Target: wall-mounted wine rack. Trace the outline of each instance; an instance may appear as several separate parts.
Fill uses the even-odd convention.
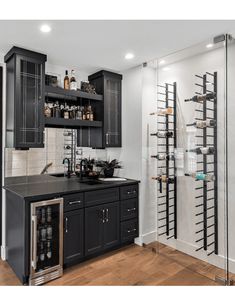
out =
[[[196,251],[205,250],[208,256],[212,254],[218,254],[218,190],[217,167],[217,72],[212,73],[207,72],[203,75],[194,75],[198,81],[194,84],[198,89],[195,93],[194,101],[196,102],[195,116],[195,123],[186,125],[190,126],[207,122],[204,127],[197,128],[196,138],[197,148],[205,147],[209,147],[213,154],[198,154],[197,150],[197,171],[198,175],[213,176],[213,180],[199,180],[195,178],[196,184],[195,190],[196,194],[195,198],[196,204],[196,212],[195,216],[197,220],[196,223],[196,243],[199,245]],[[214,124],[209,124],[212,120]]]
[[[152,114],[157,114],[158,131],[154,135],[158,136],[157,155],[150,157],[157,158],[158,170],[158,176],[152,179],[158,180],[158,235],[161,236],[166,235],[167,239],[173,238],[177,239],[177,186],[176,167],[174,153],[177,146],[177,122],[176,103],[177,89],[176,82],[172,83],[174,84],[166,83],[163,85],[158,85],[158,112]],[[165,111],[168,113],[160,113]],[[163,136],[165,132],[165,138]],[[164,184],[165,188],[162,187]]]

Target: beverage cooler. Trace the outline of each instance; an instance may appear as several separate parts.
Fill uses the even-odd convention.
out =
[[[63,272],[63,198],[60,198],[51,200],[31,203],[31,227],[30,250],[30,270],[29,285],[39,285],[61,276]]]

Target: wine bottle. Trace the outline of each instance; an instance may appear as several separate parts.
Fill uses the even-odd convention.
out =
[[[75,76],[75,71],[73,70],[71,71],[70,86],[70,90],[75,90],[76,92],[77,88],[77,84]]]
[[[152,136],[157,136],[159,138],[168,138],[166,137],[171,138],[173,137],[173,132],[171,131],[160,131],[158,132],[149,134]]]
[[[168,115],[173,113],[173,108],[167,107],[169,108],[161,109],[160,108],[157,112],[153,112],[149,114],[151,115]]]
[[[152,177],[153,180],[156,180],[161,181],[165,183],[172,184],[174,183],[174,178],[167,177],[166,175],[158,175],[160,176]]]
[[[195,152],[197,154],[203,154],[205,155],[214,154],[215,150],[214,147],[199,147],[192,149],[186,151],[188,152]]]
[[[167,155],[167,154],[160,153],[156,155],[151,155],[151,158],[155,158],[159,160],[174,160],[174,155],[172,154]]]
[[[69,90],[70,88],[69,81],[68,70],[65,71],[64,84],[64,89]]]
[[[192,124],[192,125],[197,127],[198,128],[214,127],[216,125],[216,121],[213,119],[206,119],[208,120],[201,121],[197,121]]]
[[[193,173],[189,174],[185,174],[185,176],[189,176],[195,178],[197,180],[206,181],[211,182],[209,181],[213,181],[215,180],[215,176],[212,174],[196,173]]]
[[[210,100],[215,98],[216,94],[213,92],[211,93],[209,93],[200,95],[196,95],[189,99],[185,99],[185,102],[191,101],[196,102],[202,103],[206,101],[206,100]]]

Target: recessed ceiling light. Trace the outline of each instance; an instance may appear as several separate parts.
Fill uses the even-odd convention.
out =
[[[161,70],[165,71],[169,71],[171,69],[169,67],[165,67]]]
[[[128,53],[125,55],[125,59],[130,59],[134,58],[134,54],[132,53]]]
[[[44,33],[49,33],[51,31],[51,27],[49,25],[45,24],[40,27],[40,31]]]
[[[159,63],[160,65],[165,64],[165,60],[161,60]]]
[[[208,48],[212,48],[213,46],[213,44],[207,44],[206,47]]]

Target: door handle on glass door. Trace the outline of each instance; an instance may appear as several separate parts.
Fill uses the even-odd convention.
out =
[[[37,266],[37,216],[32,216],[32,246],[31,244],[32,250],[31,249],[32,253],[32,260],[31,264],[34,270],[36,270]]]

